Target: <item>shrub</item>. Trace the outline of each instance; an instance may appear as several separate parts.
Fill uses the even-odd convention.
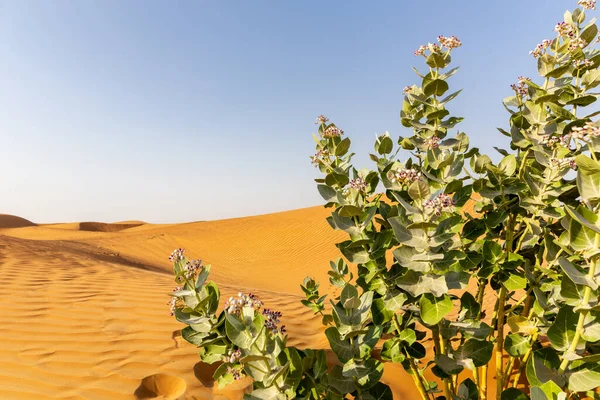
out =
[[[447,106],[461,91],[449,93],[448,80],[459,68],[450,68],[452,51],[461,45],[457,38],[438,36],[438,43],[420,47],[415,54],[424,58],[429,70],[418,74],[420,83],[405,88],[400,123],[413,133],[394,142],[387,132],[377,138],[371,158],[376,164],[376,170],[356,170],[351,163],[350,139],[323,115],[317,119],[316,153],[311,160],[325,176],[317,180],[319,192],[332,211],[328,221],[333,228],[347,232],[349,239],[336,245],[346,260],[356,267],[353,274],[344,258],[331,262],[330,283],[340,288],[340,295],[328,303],[311,277],[303,280],[304,305],[321,315],[328,341],[341,364],[327,368],[324,352],[286,347],[286,336],[274,311],[261,311],[262,303],[250,294],[231,298],[217,317],[219,290],[213,282],[206,283],[209,267],[187,261],[179,250],[173,254],[176,279],[185,286],[172,294],[176,319],[189,325],[182,332],[184,338],[200,347],[204,362],[223,362],[214,376],[223,385],[246,373],[254,379],[254,390],[247,398],[342,398],[349,394],[361,399],[392,398],[390,389],[380,381],[384,362],[401,363],[412,377],[422,399],[487,399],[490,392],[498,399],[579,399],[600,387],[600,308],[598,304],[600,271],[600,127],[592,119],[600,113],[587,111],[600,95],[592,90],[600,84],[600,53],[594,46],[599,31],[593,21],[586,23],[585,11],[595,7],[594,1],[579,0],[580,8],[564,14],[564,21],[556,25],[556,38],[542,41],[533,51],[542,81],[521,77],[512,87],[514,94],[503,101],[509,116],[508,128],[498,130],[510,139],[509,149],[496,148],[503,158],[497,163],[470,145],[467,134],[453,131],[462,118],[451,116]],[[487,388],[489,364],[495,365],[495,387]],[[494,310],[484,310],[483,300],[491,296],[496,299]],[[429,368],[440,380],[428,380],[424,372]],[[380,357],[373,357],[374,346],[381,346]],[[433,347],[429,352],[423,344],[432,339]],[[399,161],[400,152],[408,156]]]

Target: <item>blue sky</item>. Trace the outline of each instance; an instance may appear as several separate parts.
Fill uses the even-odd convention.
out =
[[[39,222],[140,219],[151,222],[178,222],[226,218],[279,211],[321,204],[313,179],[319,176],[308,158],[313,152],[314,117],[324,113],[352,138],[357,167],[371,167],[368,157],[375,135],[388,131],[394,136],[410,133],[398,122],[403,87],[417,82],[411,67],[423,68],[423,59],[414,57],[413,50],[442,34],[459,36],[464,45],[453,53],[453,61],[462,68],[451,80],[451,89],[465,88],[449,108],[453,114],[467,118],[458,128],[470,135],[472,144],[492,153],[492,146],[506,146],[506,139],[494,129],[506,125],[508,119],[500,100],[512,93],[509,86],[520,75],[536,76],[535,61],[528,53],[540,40],[553,36],[553,28],[566,9],[574,9],[576,0],[505,1],[240,1],[0,1],[0,213],[15,214]]]

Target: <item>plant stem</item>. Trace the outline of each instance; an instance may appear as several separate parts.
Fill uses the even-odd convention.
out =
[[[412,377],[423,400],[430,400],[429,396],[426,390],[422,381],[416,365],[413,358],[407,354],[406,355],[409,362]]]
[[[434,339],[436,345],[436,349],[440,354],[447,355],[447,351],[445,342],[441,332],[439,322],[438,325],[434,328],[433,333]],[[443,378],[444,391],[446,399],[452,399],[450,387],[450,383],[449,378]],[[436,336],[438,341],[435,341]]]
[[[496,355],[496,369],[497,389],[496,398],[499,400],[501,397],[502,389],[504,385],[503,368],[503,363],[504,323],[504,315],[505,317],[504,309],[507,291],[503,285],[500,290],[497,313],[498,311],[497,330]]]
[[[506,314],[508,314],[513,311],[521,304],[526,300],[528,300],[530,295],[533,290],[533,286],[531,286],[527,291],[525,295],[521,298],[506,311]]]
[[[480,384],[481,382],[480,391],[480,399],[483,400],[487,400],[487,374],[488,366],[487,364],[481,367],[481,379]]]
[[[507,387],[506,383],[509,382],[510,378],[510,374],[512,371],[514,366],[515,358],[516,357],[511,356],[509,359],[509,361],[505,370],[503,380],[503,390],[506,385]]]

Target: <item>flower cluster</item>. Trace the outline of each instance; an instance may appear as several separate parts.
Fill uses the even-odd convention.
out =
[[[434,149],[439,147],[439,139],[437,136],[433,136],[431,137],[426,139],[425,141],[425,145],[430,149]]]
[[[442,36],[444,35],[439,35],[437,39],[442,46],[447,48],[448,49],[452,49],[460,47],[462,44],[460,40],[456,37],[455,36],[447,37]]]
[[[330,120],[327,117],[323,115],[319,115],[316,120],[315,123],[316,124],[323,124],[328,122]]]
[[[591,60],[587,59],[577,59],[572,61],[575,68],[579,69],[589,67],[593,65],[593,63]]]
[[[344,134],[343,130],[340,129],[334,126],[329,126],[323,133],[323,137],[329,138],[338,137]]]
[[[329,157],[329,152],[327,149],[323,149],[316,152],[314,156],[310,156],[311,160],[311,163],[317,166],[327,158]]]
[[[256,296],[251,293],[247,294],[240,293],[235,297],[230,297],[228,301],[225,304],[225,310],[230,314],[234,314],[239,315],[244,307],[250,307],[255,310],[259,310],[263,304]]]
[[[413,182],[417,180],[421,177],[422,173],[414,169],[403,168],[399,170],[393,170],[389,171],[387,176],[389,180],[393,183],[408,184]]]
[[[515,92],[518,96],[526,96],[528,93],[528,88],[525,80],[521,80],[520,76],[519,81],[517,84],[511,84],[511,87]]]
[[[196,272],[201,269],[203,268],[201,260],[191,260],[193,261],[188,261],[185,266],[183,266],[184,275],[186,279],[190,279],[195,276]]]
[[[571,132],[571,136],[575,139],[586,141],[593,137],[600,137],[600,127],[597,126],[587,121],[583,127],[573,127]]]
[[[265,327],[271,331],[271,333],[275,334],[279,333],[283,334],[286,332],[285,325],[278,326],[280,322],[280,319],[282,315],[281,312],[273,310],[266,308],[262,311],[262,315],[266,318],[265,323]]]
[[[177,308],[177,299],[176,297],[172,297],[167,304],[168,305],[170,306],[170,315],[173,316]]]
[[[569,45],[569,51],[573,52],[574,51],[581,48],[582,49],[586,47],[588,43],[580,37],[574,39],[573,39],[572,39]]]
[[[244,376],[241,371],[237,368],[229,366],[227,368],[227,373],[229,373],[233,375],[234,380],[240,380]]]
[[[413,88],[411,87],[413,86],[405,86],[403,89],[403,95],[405,95],[411,92]]]
[[[360,192],[365,192],[367,189],[367,182],[362,178],[359,177],[354,179],[349,182],[349,187],[354,189]]]
[[[542,141],[541,143],[551,148],[564,147],[568,147],[569,141],[569,140],[568,136],[564,135],[560,137],[553,136],[551,137],[545,137]]]
[[[241,349],[234,350],[236,351],[231,350],[227,353],[229,354],[224,357],[224,361],[227,363],[235,364],[242,356]]]
[[[424,206],[427,208],[432,208],[436,216],[440,216],[443,211],[448,209],[455,205],[455,201],[447,194],[441,193],[432,199],[425,201]]]
[[[575,31],[571,25],[565,22],[560,22],[555,26],[555,30],[559,35],[560,36],[564,38],[573,38],[575,34]]]
[[[427,50],[427,46],[425,45],[420,45],[418,49],[414,51],[414,54],[415,56],[424,55],[426,50]]]
[[[576,163],[574,158],[569,158],[559,159],[555,158],[551,158],[550,161],[554,166],[561,168],[567,166],[572,169],[576,169],[577,167]]]
[[[185,250],[182,248],[177,248],[179,249],[175,249],[169,257],[169,261],[172,262],[176,262],[180,261],[184,258],[184,254]]]
[[[530,51],[529,54],[536,58],[540,57],[543,54],[545,54],[547,48],[549,48],[552,42],[552,41],[548,39],[544,39],[543,41],[534,48],[534,50]]]
[[[582,6],[583,9],[590,10],[595,10],[596,8],[596,0],[578,0],[578,5]]]

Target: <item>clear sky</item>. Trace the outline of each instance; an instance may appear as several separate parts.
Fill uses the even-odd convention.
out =
[[[307,157],[314,153],[312,135],[317,114],[325,114],[352,138],[358,167],[371,167],[368,157],[375,136],[388,130],[393,136],[409,134],[399,121],[403,87],[418,82],[411,67],[424,68],[423,59],[413,56],[413,50],[442,34],[459,36],[464,45],[453,53],[454,64],[462,68],[451,80],[451,89],[465,88],[449,109],[466,120],[457,127],[471,135],[472,144],[490,152],[507,141],[494,127],[507,125],[508,117],[501,104],[518,75],[535,76],[535,60],[527,53],[544,38],[553,37],[553,29],[565,10],[574,8],[576,0],[332,1],[280,0],[216,1],[31,1],[0,1],[0,213],[14,214],[39,222],[141,219],[150,222],[178,222],[215,219],[272,212],[322,204],[312,179],[319,176]]]

